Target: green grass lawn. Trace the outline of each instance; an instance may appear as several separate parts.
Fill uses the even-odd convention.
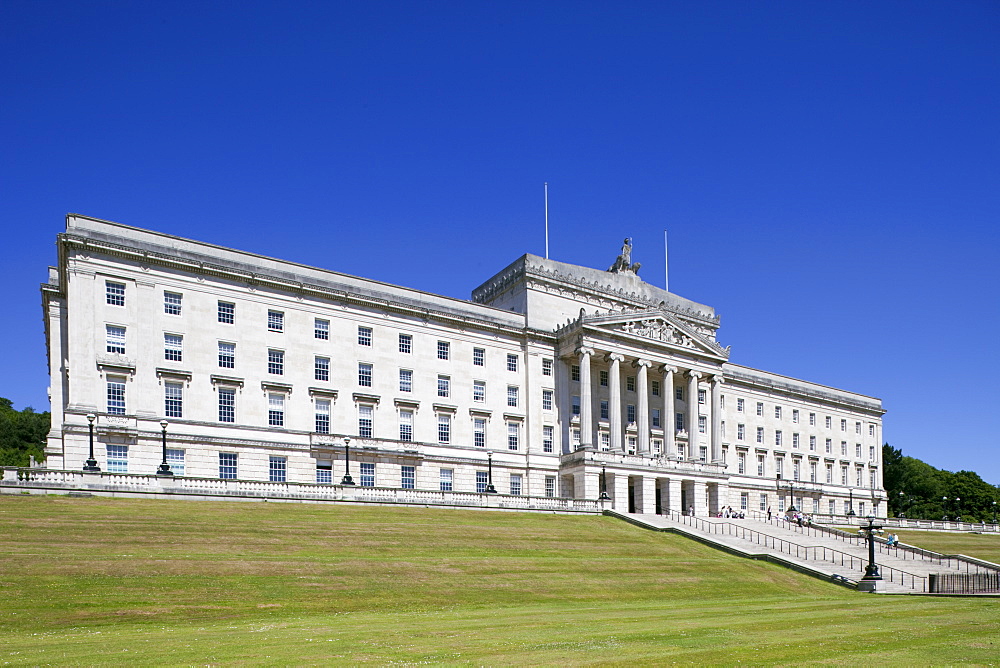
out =
[[[988,664],[1000,662],[1000,599],[893,597],[860,594],[768,564],[732,557],[678,536],[648,531],[605,517],[330,505],[196,502],[0,495],[0,665],[397,664],[436,663],[482,665],[519,664],[580,665],[691,663]]]

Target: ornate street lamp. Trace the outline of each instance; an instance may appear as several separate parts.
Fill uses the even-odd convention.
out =
[[[948,497],[943,495],[942,500],[944,510],[944,514],[942,518],[943,521],[948,521],[947,508],[948,510]]]
[[[877,564],[875,562],[874,533],[883,529],[883,525],[874,525],[874,516],[868,516],[868,526],[861,526],[861,530],[865,532],[868,543],[869,558],[869,562],[862,580],[867,581],[882,580]]]
[[[899,511],[896,517],[905,519],[905,510],[908,504],[905,502],[908,500],[904,492],[900,491],[898,494],[899,498]]]
[[[94,422],[96,418],[95,414],[91,413],[86,415],[89,425],[89,456],[82,470],[86,472],[100,472],[101,470],[94,456]]]
[[[790,504],[786,512],[796,512],[797,510],[794,504],[794,483],[792,480],[788,480],[789,484]],[[777,473],[776,480],[776,486],[779,493],[781,492],[782,475]]]
[[[849,508],[847,514],[848,517],[852,517],[857,516],[853,508],[853,487],[849,491]]]
[[[993,517],[993,523],[997,525],[997,501],[993,501],[992,503]]]
[[[954,499],[954,513],[956,517],[955,520],[957,522],[961,522],[960,502],[961,500],[959,496]]]
[[[605,501],[611,499],[607,491],[606,480],[606,468],[603,462],[600,477],[600,500]],[[994,501],[994,506],[996,505]]]
[[[165,420],[161,420],[160,424],[162,431],[162,461],[156,473],[157,476],[175,476],[167,462],[166,455],[167,448],[166,447],[166,438],[168,422]]]
[[[485,493],[490,494],[496,494],[497,492],[493,484],[492,477],[492,451],[488,451],[488,483],[486,488]]]
[[[345,459],[346,467],[345,474],[342,478],[341,485],[348,486],[353,486],[356,484],[350,474],[350,456],[349,444],[351,440],[350,437],[345,437],[344,439],[345,451]]]

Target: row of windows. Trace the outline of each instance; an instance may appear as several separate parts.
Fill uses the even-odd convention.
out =
[[[766,477],[766,460],[765,455],[759,453],[756,457],[756,476]],[[737,456],[737,474],[748,474],[746,453],[740,452]],[[801,481],[801,460],[793,458],[792,471],[792,481]],[[818,475],[818,463],[810,461],[809,466],[809,482],[820,482]],[[825,483],[834,484],[834,463],[825,463]],[[849,484],[849,465],[843,464],[840,467],[840,484],[845,486]],[[861,487],[863,483],[865,466],[855,465],[855,485]],[[784,457],[775,456],[775,472],[779,475],[784,476]],[[870,487],[875,488],[877,481],[877,471],[869,468],[869,481]]]

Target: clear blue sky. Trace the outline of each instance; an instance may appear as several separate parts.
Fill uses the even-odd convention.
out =
[[[671,233],[671,291],[717,308],[734,362],[880,397],[886,406],[885,439],[939,468],[974,470],[1000,484],[1000,237],[1000,3],[994,2],[488,2],[75,2],[7,0],[0,5],[0,217],[4,228],[0,275],[6,293],[0,395],[43,410],[48,382],[38,286],[56,259],[54,240],[70,211],[463,298],[483,280],[525,252],[544,254],[542,182],[550,182],[551,257],[603,269],[612,263],[624,236],[632,236],[645,279],[663,285],[662,231]]]

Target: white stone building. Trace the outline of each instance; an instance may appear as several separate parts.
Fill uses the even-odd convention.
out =
[[[791,493],[796,508],[817,514],[886,512],[880,472],[882,402],[874,398],[732,364],[715,338],[719,321],[713,310],[646,283],[634,272],[628,244],[607,272],[525,255],[474,290],[472,301],[454,299],[72,214],[58,240],[59,262],[42,288],[49,356],[53,428],[47,444],[48,468],[79,470],[89,457],[88,414],[94,415],[95,457],[103,471],[153,474],[161,461],[161,420],[167,421],[168,462],[178,476],[337,484],[346,473],[345,440],[350,439],[350,473],[360,486],[484,492],[491,479],[500,494],[597,498],[604,489],[617,509],[642,512],[786,509]]]

